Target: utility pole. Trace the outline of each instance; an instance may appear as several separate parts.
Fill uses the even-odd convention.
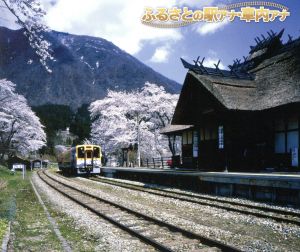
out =
[[[138,167],[142,166],[141,165],[141,161],[140,158],[141,160],[140,149],[140,127],[139,116],[137,113],[137,144],[138,142],[137,151],[137,155]]]

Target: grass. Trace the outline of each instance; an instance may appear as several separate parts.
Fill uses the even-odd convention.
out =
[[[2,243],[3,236],[7,229],[7,225],[10,220],[12,224],[11,229],[11,241],[14,251],[62,251],[62,249],[59,241],[55,235],[50,225],[42,207],[39,203],[29,181],[31,174],[29,171],[23,181],[21,172],[17,172],[16,174],[12,174],[6,167],[0,167],[0,175],[1,181],[0,185],[5,185],[0,188],[0,242]]]
[[[34,192],[30,183],[31,172],[28,170],[24,181],[21,172],[11,173],[6,167],[0,166],[0,247],[7,230],[9,221],[11,221],[11,232],[9,250],[16,251],[63,251],[60,243],[58,239],[55,235],[43,209],[38,200]],[[67,240],[73,251],[109,251],[106,242],[101,238],[94,235],[79,227],[72,218],[59,211],[49,203],[44,195],[41,195],[51,215],[56,221],[63,237]]]
[[[2,219],[0,219],[0,241],[2,245],[2,240],[5,234],[8,227],[8,222],[6,220]]]
[[[12,180],[12,175],[10,171],[4,167],[0,165],[0,244],[1,244],[8,227],[8,223],[13,217],[15,213],[14,202],[13,198],[11,194],[12,193],[11,188],[11,184],[15,184]]]
[[[74,219],[61,212],[57,211],[50,205],[46,203],[48,209],[51,215],[56,221],[59,227],[60,231],[62,235],[68,242],[71,247],[72,247],[73,251],[95,251],[95,247],[99,251],[109,251],[105,244],[102,240],[101,237],[97,237],[94,235],[81,228],[75,223]]]
[[[9,221],[11,222],[10,250],[17,251],[63,251],[60,242],[54,233],[45,213],[34,192],[30,183],[31,172],[28,170],[24,181],[21,172],[11,173],[6,167],[0,166],[0,247],[7,230]],[[107,245],[102,241],[101,237],[96,237],[83,229],[78,227],[73,219],[69,217],[65,214],[55,209],[51,204],[47,202],[47,198],[43,195],[41,195],[51,215],[56,221],[63,237],[67,240],[73,251],[95,251],[95,249],[99,251],[108,251]]]
[[[41,196],[51,215],[55,220],[63,237],[67,240],[70,246],[72,247],[73,251],[110,251],[106,244],[101,237],[96,236],[93,234],[78,226],[74,220],[74,219],[62,212],[57,210],[54,206],[50,203],[43,193]],[[55,174],[58,167],[55,166],[49,171]]]

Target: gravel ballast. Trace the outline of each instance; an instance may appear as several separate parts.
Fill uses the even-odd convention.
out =
[[[296,250],[299,246],[300,231],[298,226],[276,222],[276,221],[236,213],[212,207],[170,199],[147,193],[135,191],[88,180],[81,178],[67,179],[53,175],[57,179],[70,184],[80,189],[120,204],[156,218],[166,221],[170,223],[220,241],[240,248],[245,251],[275,251]]]
[[[32,180],[35,185],[41,194],[44,196],[44,200],[49,202],[57,211],[60,211],[66,214],[73,219],[78,227],[84,229],[86,234],[90,234],[97,238],[97,244],[95,244],[94,251],[153,251],[155,250],[146,245],[139,240],[132,237],[126,233],[107,222],[103,220],[94,214],[63,196],[59,193],[47,185],[34,173]],[[71,249],[76,250],[76,247]]]

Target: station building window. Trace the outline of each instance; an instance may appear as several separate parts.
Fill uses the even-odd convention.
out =
[[[192,144],[193,142],[193,131],[185,131],[184,133],[183,131],[182,138],[182,143],[183,145]]]
[[[206,126],[208,127],[202,128],[200,130],[200,141],[216,140],[217,138],[217,131],[216,127],[210,126]]]
[[[274,142],[275,148],[275,153],[289,153],[295,148],[299,148],[299,120],[297,116],[293,116],[293,117],[288,118],[288,120],[280,119],[275,122],[275,135],[274,139],[275,143]]]
[[[187,144],[192,144],[193,142],[193,132],[192,131],[188,131],[187,136],[188,134],[187,140]]]
[[[185,158],[189,158],[193,157],[193,131],[184,131],[182,134],[182,156]]]
[[[187,144],[188,140],[187,132],[183,132],[182,137],[182,144],[185,145]]]
[[[200,141],[203,141],[204,139],[204,130],[202,127],[200,130]]]
[[[211,128],[211,138],[212,140],[216,140],[217,138],[217,129],[218,128],[215,127]]]
[[[192,154],[193,157],[198,157],[199,149],[199,141],[202,142],[215,141],[217,145],[219,140],[219,150],[220,149],[224,148],[224,139],[223,132],[222,130],[222,134],[220,135],[220,127],[214,126],[207,126],[199,129],[200,130],[196,130],[184,131],[182,134],[182,144],[184,149],[187,150],[189,149]],[[220,138],[220,136],[222,137],[222,139],[218,139]],[[223,131],[223,129],[223,125],[222,128]]]
[[[205,132],[204,136],[204,140],[210,140],[211,138],[211,134],[209,133],[211,133],[209,128],[205,128],[204,131]]]
[[[219,126],[218,129],[218,148],[220,149],[224,149],[224,128],[223,126]]]
[[[194,131],[193,134],[193,157],[198,157],[198,149],[199,151],[198,144],[198,131]]]

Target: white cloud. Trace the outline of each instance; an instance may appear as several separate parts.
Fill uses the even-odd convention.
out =
[[[204,66],[207,67],[215,68],[215,66],[216,65],[213,65],[218,63],[218,59],[217,58],[213,58],[209,57],[205,59],[203,63]],[[228,68],[221,63],[223,62],[220,62],[218,67],[220,68],[218,69],[226,69]]]
[[[160,63],[164,63],[168,61],[168,58],[170,53],[169,48],[168,46],[166,46],[157,48],[156,49],[151,59],[150,60],[151,62]]]
[[[225,28],[223,27],[230,23],[231,22],[227,19],[224,20],[224,21],[216,23],[206,23],[197,27],[196,31],[202,35],[211,34],[215,33],[216,31]]]
[[[211,49],[208,50],[208,55],[212,57],[213,58],[217,57],[217,52],[215,50]]]
[[[88,0],[84,1],[76,0],[58,0],[54,6],[49,6],[48,13],[46,17],[47,23],[51,29],[77,34],[95,36],[104,38],[112,42],[124,50],[134,55],[141,50],[144,41],[154,41],[157,43],[164,41],[177,41],[181,39],[182,35],[179,29],[162,29],[150,27],[141,24],[141,17],[144,13],[145,7],[154,7],[158,6],[169,7],[176,5],[176,0],[172,0],[162,4],[160,0],[133,0],[129,1],[117,0]]]
[[[14,30],[22,28],[16,23],[17,19],[8,9],[3,6],[1,7],[0,8],[0,26],[6,27]],[[41,0],[42,7],[45,11],[47,9],[52,5],[54,5],[56,0]],[[13,3],[12,6],[14,6]],[[12,1],[11,2],[15,2],[13,1]],[[10,4],[12,3],[8,3]]]
[[[6,27],[12,29],[19,29],[20,27],[20,26],[16,24],[16,20],[15,16],[12,15],[6,8],[2,7],[0,7],[0,26]]]
[[[87,35],[105,38],[131,54],[136,54],[141,50],[146,42],[156,45],[167,42],[170,45],[179,41],[183,38],[182,31],[180,28],[170,29],[161,29],[143,25],[140,21],[146,7],[156,8],[157,7],[188,6],[195,9],[205,6],[211,6],[216,0],[204,0],[200,1],[192,0],[172,0],[162,3],[161,0],[132,0],[128,1],[118,0],[87,0],[83,1],[77,0],[41,0],[43,5],[47,12],[46,18],[46,22],[51,29],[81,35]],[[222,28],[229,22],[225,21],[220,23],[202,23],[198,25],[193,25],[193,30],[203,35],[213,33]],[[10,14],[1,12],[0,25],[6,26],[12,28],[17,28],[13,22]],[[157,55],[167,55],[161,58],[167,59],[168,55],[159,48],[157,48]],[[153,60],[158,59],[154,54]],[[3,18],[8,20],[4,22]]]

